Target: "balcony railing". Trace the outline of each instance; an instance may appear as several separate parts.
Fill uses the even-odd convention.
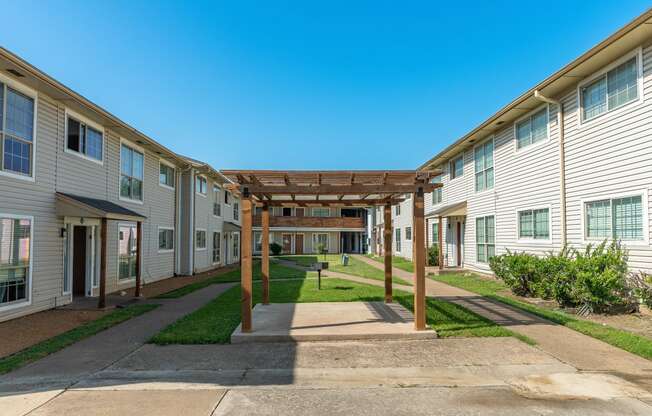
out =
[[[301,217],[291,216],[270,216],[270,227],[286,227],[290,228],[294,227],[313,228],[365,228],[365,218],[359,217],[311,217],[305,216]],[[257,215],[253,217],[253,226],[261,226],[261,215]]]

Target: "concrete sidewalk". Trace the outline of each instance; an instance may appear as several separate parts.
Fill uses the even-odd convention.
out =
[[[580,370],[607,372],[624,378],[652,391],[652,362],[596,339],[507,305],[497,302],[474,293],[426,278],[426,292],[428,297],[434,297],[460,305],[513,331],[526,336],[535,341],[538,348],[571,365]],[[354,255],[355,258],[384,271],[383,264],[365,256]],[[407,280],[413,281],[413,274],[393,267],[393,274]],[[409,286],[393,285],[398,289],[410,292],[414,289]],[[337,277],[360,281],[360,278],[339,274]],[[365,279],[366,283],[382,286],[383,282]]]

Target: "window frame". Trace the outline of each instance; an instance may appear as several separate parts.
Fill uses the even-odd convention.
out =
[[[64,112],[65,116],[64,137],[64,152],[97,164],[103,166],[107,148],[106,143],[106,129],[101,124],[97,123],[82,115],[66,107]],[[102,134],[102,159],[100,160],[96,159],[85,154],[68,148],[69,117],[82,124],[84,124],[98,131]]]
[[[232,206],[233,211],[232,212],[232,216],[233,220],[239,222],[240,220],[240,205],[239,200],[234,200]]]
[[[330,207],[312,207],[310,213],[312,217],[326,218],[331,217],[332,212],[331,211]],[[324,209],[328,211],[328,215],[324,216],[319,215],[319,216],[314,214],[316,210],[321,210]]]
[[[535,244],[543,244],[547,245],[552,244],[552,205],[539,205],[535,206],[520,207],[515,210],[516,220],[516,241],[520,243]],[[522,212],[531,211],[542,210],[547,208],[548,212],[548,238],[544,239],[531,237],[520,237],[521,233],[520,214]]]
[[[0,132],[3,132],[0,136],[0,176],[32,182],[36,182],[36,163],[35,163],[37,147],[38,115],[38,102],[39,95],[37,91],[1,73],[0,74],[0,83],[3,83],[5,87],[3,98],[5,101],[2,108],[3,112],[2,123],[5,123],[6,117],[6,87],[9,87],[33,99],[34,105],[33,128],[32,147],[32,151],[30,163],[30,169],[31,175],[25,175],[12,171],[8,171],[4,169],[4,125],[0,125]]]
[[[643,78],[643,51],[641,46],[639,46],[599,70],[588,76],[578,84],[576,94],[578,116],[579,121],[578,126],[580,128],[591,125],[597,120],[601,119],[608,114],[614,116],[623,112],[636,107],[644,102],[643,95],[644,91]],[[628,102],[610,110],[608,107],[608,96],[607,99],[607,110],[600,114],[588,119],[584,119],[584,102],[582,98],[582,89],[588,85],[593,83],[603,76],[606,77],[607,73],[634,57],[636,57],[637,81],[637,99]]]
[[[130,141],[126,139],[120,137],[119,159],[118,170],[118,192],[119,200],[132,203],[143,205],[145,198],[145,181],[146,159],[146,155],[145,150],[141,147],[136,145]],[[140,200],[122,196],[121,193],[122,164],[122,163],[122,146],[124,146],[131,149],[131,150],[142,154],[143,158],[142,186],[141,193],[142,198]]]
[[[464,159],[465,155],[465,152],[462,152],[456,156],[451,158],[448,163],[448,170],[449,182],[452,182],[464,177],[465,171],[464,165],[465,163]],[[454,164],[456,160],[461,160],[462,166],[462,172],[459,176],[455,175]]]
[[[208,178],[204,175],[195,175],[195,180],[194,182],[195,194],[199,195],[203,197],[207,197],[208,191]],[[205,184],[205,188],[206,190],[203,194],[201,191],[201,184],[199,188],[199,190],[197,186],[198,182],[201,182],[202,178]]]
[[[138,226],[136,222],[121,221],[117,223],[117,239],[118,247],[116,259],[117,264],[116,277],[118,285],[135,281],[136,276],[124,278],[120,278],[120,250],[119,246],[120,242],[120,227],[132,227],[136,229],[136,233],[138,233]],[[137,251],[136,256],[136,261],[138,261],[138,253]],[[136,240],[136,250],[138,250],[138,245]],[[136,239],[139,237],[136,234]],[[141,252],[143,249],[141,246]],[[142,255],[141,258],[142,261]]]
[[[213,217],[219,218],[222,217],[222,202],[221,197],[222,193],[222,189],[219,185],[215,184],[213,184],[213,198],[212,211]],[[217,215],[215,212],[215,208],[216,204],[219,208],[219,212]]]
[[[194,245],[195,251],[203,251],[207,250],[207,229],[203,228],[195,228],[194,233]],[[198,242],[197,233],[202,232],[204,233],[204,244],[203,248],[198,246]]]
[[[410,226],[406,226],[405,229],[405,240],[408,241],[412,241],[412,227]]]
[[[159,159],[159,167],[158,180],[159,186],[169,190],[175,190],[176,186],[176,176],[177,170],[175,166],[171,163],[163,159]],[[166,166],[172,170],[173,181],[173,185],[171,186],[161,182],[160,174],[161,167],[162,165]]]
[[[170,253],[175,251],[175,231],[174,227],[166,226],[158,226],[157,229],[157,236],[160,240],[160,232],[163,231],[172,231],[172,248],[168,249],[161,249],[157,242],[158,252],[159,254]]]
[[[395,249],[397,253],[401,253],[402,246],[401,241],[401,232],[400,228],[397,227],[395,230],[394,241],[395,239]]]
[[[33,278],[32,280],[33,270],[34,246],[34,217],[35,216],[5,213],[0,213],[0,218],[19,220],[30,220],[30,241],[29,250],[30,254],[28,275],[27,279],[28,289],[26,292],[26,300],[14,301],[4,304],[0,304],[0,311],[3,312],[14,309],[29,306],[32,304]]]
[[[514,151],[515,154],[521,154],[537,148],[551,141],[551,132],[550,119],[551,121],[550,112],[550,104],[544,103],[514,121],[512,128],[513,129]],[[531,124],[533,116],[544,110],[545,108],[546,120],[546,138],[535,143],[531,143],[523,147],[519,147],[517,133],[518,125],[523,123],[524,121],[529,120]],[[495,183],[495,176],[494,181]]]
[[[435,206],[439,205],[443,203],[443,186],[433,190],[431,194],[431,206]],[[439,175],[431,180],[431,183],[443,183],[443,175]],[[439,193],[440,197],[440,198],[439,202],[435,202],[435,194]],[[435,179],[439,179],[436,182]]]
[[[213,265],[217,265],[222,263],[222,242],[221,244],[222,238],[222,232],[218,231],[213,231],[212,234],[212,245],[211,260]],[[215,259],[216,248],[215,245],[215,234],[217,234],[217,239],[219,246],[217,250],[218,259],[216,262]]]
[[[644,189],[626,192],[622,192],[611,194],[604,194],[580,199],[581,221],[580,223],[581,227],[582,243],[586,244],[591,243],[599,243],[605,240],[610,241],[614,241],[613,234],[613,217],[612,215],[611,235],[606,238],[589,238],[586,234],[586,204],[603,200],[610,200],[610,209],[613,209],[613,200],[630,197],[641,196],[642,212],[642,223],[643,227],[642,231],[643,239],[639,240],[619,240],[623,245],[636,247],[637,246],[644,246],[646,247],[650,245],[649,232],[648,191]]]
[[[495,188],[496,176],[495,177],[496,170],[495,147],[495,136],[492,135],[489,139],[483,141],[473,147],[473,163],[474,173],[473,177],[474,187],[474,194],[481,194],[485,192],[491,191]],[[486,173],[488,169],[485,167],[481,172],[476,172],[476,149],[482,147],[487,146],[485,145],[490,142],[492,143],[492,165],[491,169],[493,170],[493,182],[491,188],[486,187]],[[478,190],[476,186],[476,175],[479,173],[484,173],[485,186],[483,190]]]
[[[225,190],[224,193],[224,205],[229,207],[233,204],[232,203],[233,196],[231,192],[227,190]]]
[[[489,245],[493,245],[494,249],[494,257],[496,254],[496,231],[497,227],[496,220],[496,213],[490,213],[492,214],[479,215],[473,218],[474,233],[475,253],[475,260],[477,264],[484,264],[488,265],[490,257],[489,257],[487,249]],[[488,243],[486,236],[488,235],[487,231],[486,222],[489,217],[493,217],[494,233],[494,239],[493,244]],[[477,233],[478,233],[477,226],[477,219],[484,219],[485,232],[485,241],[481,243],[478,242]],[[485,246],[485,260],[483,261],[479,259],[479,255],[478,246],[481,244]]]

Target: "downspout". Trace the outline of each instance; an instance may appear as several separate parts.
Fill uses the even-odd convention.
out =
[[[190,188],[191,196],[190,200],[191,206],[189,211],[191,212],[191,217],[189,222],[190,234],[189,242],[190,256],[190,274],[193,275],[195,274],[195,226],[195,200],[196,196],[195,181],[195,169],[190,169]]]
[[[564,138],[565,139],[563,118],[564,114],[564,109],[562,101],[552,99],[545,96],[538,90],[535,90],[534,97],[539,100],[547,103],[556,105],[558,109],[557,114],[557,119],[559,135],[559,154],[560,176],[560,194],[561,236],[561,246],[563,250],[567,243],[567,221],[566,198],[565,162]]]
[[[174,222],[174,235],[175,239],[174,244],[174,262],[175,266],[174,275],[177,276],[180,274],[180,243],[181,239],[180,237],[181,233],[180,214],[180,206],[181,202],[180,193],[180,177],[181,173],[177,167],[175,170],[175,199]]]

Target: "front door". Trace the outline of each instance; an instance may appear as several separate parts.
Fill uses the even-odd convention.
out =
[[[303,254],[303,245],[304,235],[302,234],[296,234],[295,237],[295,250],[296,254]]]
[[[86,251],[86,227],[76,226],[73,229],[73,296],[85,296],[86,290]]]
[[[290,254],[292,250],[292,247],[291,234],[283,234],[282,237],[283,248],[283,252],[286,254]]]

